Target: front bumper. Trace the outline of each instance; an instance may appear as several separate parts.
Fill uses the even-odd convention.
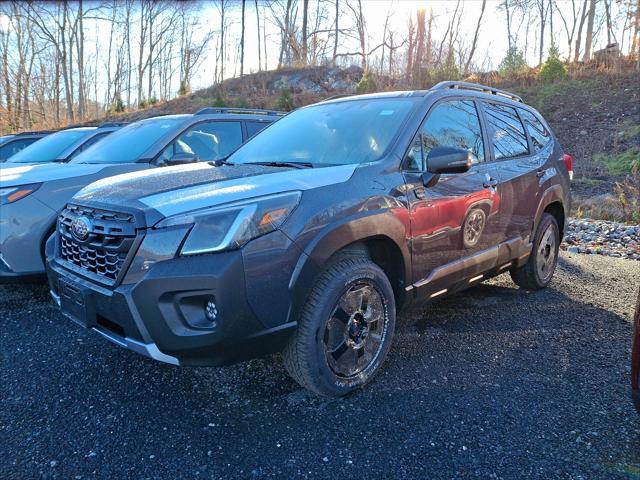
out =
[[[42,250],[43,243],[50,234],[56,219],[56,212],[36,199],[34,195],[30,195],[18,201],[0,207],[0,283],[45,279],[45,266],[43,261]]]
[[[92,329],[114,343],[160,361],[173,364],[214,366],[228,364],[281,350],[295,325],[285,323],[268,329],[256,317],[246,297],[242,252],[234,251],[209,255],[178,258],[157,263],[135,284],[122,284],[113,290],[98,285],[70,272],[56,258],[48,261],[48,273],[52,295],[61,306],[62,313],[84,327]],[[205,307],[208,301],[215,302],[218,318],[214,325],[205,318]]]

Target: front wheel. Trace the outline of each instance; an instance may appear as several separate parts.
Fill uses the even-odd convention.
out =
[[[560,241],[558,224],[555,218],[548,213],[544,213],[541,218],[534,237],[533,249],[526,264],[510,272],[513,280],[518,286],[530,290],[538,290],[544,288],[549,284],[556,269]]]
[[[290,375],[305,388],[325,396],[341,396],[365,385],[377,373],[387,354],[391,344],[395,325],[395,303],[393,290],[385,274],[375,263],[364,257],[346,257],[336,262],[323,272],[317,280],[302,311],[297,330],[283,352],[284,364]]]

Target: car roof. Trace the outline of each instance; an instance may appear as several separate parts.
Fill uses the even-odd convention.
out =
[[[396,91],[357,95],[348,94],[331,97],[321,102],[321,104],[348,101],[387,98],[418,97],[425,97],[430,94],[437,93],[443,96],[460,96],[461,94],[466,96],[489,99],[500,101],[531,109],[531,107],[525,104],[521,97],[510,92],[494,87],[469,82],[451,81],[445,81],[437,84],[430,89],[424,90]]]

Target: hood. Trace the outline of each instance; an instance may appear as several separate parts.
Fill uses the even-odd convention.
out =
[[[215,167],[206,162],[172,167],[164,167],[152,170],[117,176],[95,182],[78,192],[74,199],[81,202],[97,202],[103,205],[112,205],[131,206],[133,202],[155,210],[165,216],[169,216],[189,211],[260,196],[296,190],[302,191],[347,181],[352,175],[357,165],[348,165],[308,169],[293,169],[246,164]]]
[[[111,164],[68,164],[62,163],[30,164],[13,164],[17,166],[9,166],[5,163],[0,168],[0,187],[7,187],[58,180],[94,174],[105,168],[115,166]]]

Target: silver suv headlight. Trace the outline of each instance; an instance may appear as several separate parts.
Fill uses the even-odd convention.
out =
[[[280,194],[254,198],[250,200],[191,212],[170,217],[160,222],[155,228],[163,228],[177,226],[191,226],[188,235],[181,248],[180,255],[191,255],[216,252],[238,248],[252,239],[273,231],[281,226],[298,204],[301,196],[301,192],[296,191]]]

